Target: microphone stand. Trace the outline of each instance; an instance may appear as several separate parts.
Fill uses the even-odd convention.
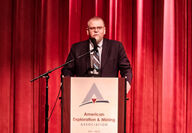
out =
[[[92,52],[98,50],[94,48],[95,49],[90,50],[87,52],[79,56],[75,59],[72,59],[61,65],[53,69],[48,71],[48,72],[42,74],[35,78],[31,80],[30,81],[30,82],[34,82],[36,80],[40,78],[46,78],[46,96],[45,111],[45,133],[48,133],[48,119],[49,121],[48,116],[49,107],[48,100],[48,84],[49,74],[54,71],[69,64],[69,63],[74,62],[74,61],[83,57],[91,53]]]

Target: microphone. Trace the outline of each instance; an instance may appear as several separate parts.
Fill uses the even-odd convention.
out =
[[[97,46],[96,39],[94,38],[90,38],[90,41],[93,43],[94,47],[94,51],[98,52],[98,48],[97,50],[98,44]]]

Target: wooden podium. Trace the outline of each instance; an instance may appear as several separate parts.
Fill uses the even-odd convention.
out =
[[[76,77],[64,77],[63,80],[61,114],[61,132],[64,133],[124,133],[126,126],[125,127],[126,121],[126,111],[125,104],[126,106],[125,97],[125,87],[126,83],[124,78],[116,78],[88,77],[84,78]]]

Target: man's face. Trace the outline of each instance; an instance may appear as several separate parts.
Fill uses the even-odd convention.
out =
[[[89,37],[94,38],[95,38],[97,43],[99,43],[103,38],[105,34],[105,29],[104,24],[102,20],[91,20],[88,25],[87,34]]]

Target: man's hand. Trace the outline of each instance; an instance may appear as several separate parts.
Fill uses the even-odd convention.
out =
[[[126,91],[128,95],[129,90],[130,92],[131,87],[128,81],[126,83]]]

